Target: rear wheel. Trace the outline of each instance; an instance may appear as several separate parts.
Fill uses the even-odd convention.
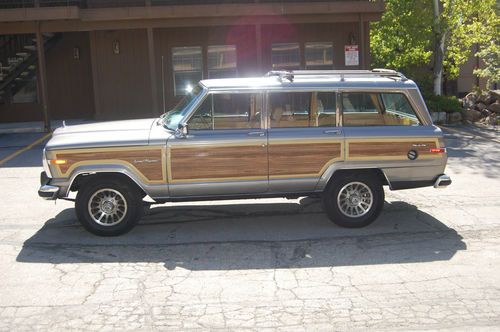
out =
[[[385,197],[383,187],[379,180],[374,176],[367,174],[354,174],[344,177],[338,177],[332,181],[324,192],[323,201],[327,214],[331,221],[342,227],[357,228],[366,226],[372,223],[381,213],[383,206]]]
[[[131,230],[137,223],[143,214],[142,196],[139,190],[128,184],[122,183],[116,180],[105,180],[101,181],[90,181],[83,186],[78,192],[75,205],[77,216],[82,226],[90,232],[97,235],[104,236],[115,236],[123,234]]]

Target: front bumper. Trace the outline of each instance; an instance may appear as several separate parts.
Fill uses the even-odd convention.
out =
[[[42,172],[40,176],[40,180],[41,186],[38,191],[38,195],[42,198],[48,200],[56,200],[60,189],[60,187],[51,185],[49,184],[51,179],[47,176],[46,172]]]

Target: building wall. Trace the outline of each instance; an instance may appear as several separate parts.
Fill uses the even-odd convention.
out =
[[[92,82],[92,77],[89,36],[88,32],[71,32],[69,33],[64,33],[62,38],[55,47],[47,51],[46,58],[48,95],[49,99],[48,108],[52,119],[91,118],[94,114],[94,100]],[[78,58],[75,58],[75,48],[78,49]]]
[[[152,117],[152,103],[149,70],[147,35],[145,28],[135,30],[103,31],[91,32],[91,51],[94,55],[93,71],[95,87],[98,91],[96,95],[97,99],[96,119],[105,120]],[[113,52],[113,42],[119,42],[119,55]]]

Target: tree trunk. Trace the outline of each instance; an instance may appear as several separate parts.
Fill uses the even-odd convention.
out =
[[[434,20],[434,31],[435,35],[434,48],[434,61],[433,72],[434,94],[437,95],[442,95],[442,86],[443,66],[444,54],[445,40],[446,34],[442,32],[440,21],[440,7],[439,0],[433,0]]]

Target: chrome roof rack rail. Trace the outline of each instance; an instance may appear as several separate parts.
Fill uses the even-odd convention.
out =
[[[284,71],[272,71],[268,72],[265,76],[277,76],[281,82],[285,79],[290,80],[288,81],[293,82],[294,77],[301,76],[340,76],[342,82],[347,77],[385,77],[395,79],[399,79],[402,81],[407,81],[408,79],[405,75],[401,73],[394,70],[388,69],[374,69],[372,70],[306,70]]]

